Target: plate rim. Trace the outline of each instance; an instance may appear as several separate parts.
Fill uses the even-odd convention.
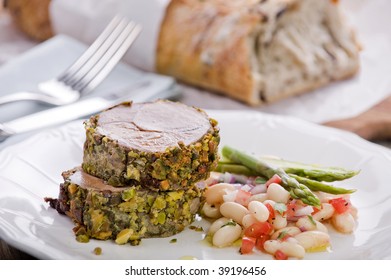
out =
[[[250,117],[254,116],[264,118],[268,121],[300,124],[302,129],[312,129],[340,137],[340,141],[345,142],[347,141],[353,144],[361,150],[365,150],[386,157],[391,165],[391,150],[387,148],[368,141],[350,132],[340,130],[335,128],[327,127],[300,119],[294,117],[290,117],[278,115],[274,115],[262,112],[242,110],[205,110],[209,115],[209,116],[218,120],[218,117],[222,118],[222,116],[228,117],[234,117],[234,115],[239,115],[243,117]],[[3,148],[0,152],[0,158],[1,158],[8,153],[12,155],[12,151],[21,145],[27,145],[45,136],[60,132],[65,133],[74,126],[82,124],[82,120],[77,120],[58,127],[45,130],[37,133],[15,144],[12,144]],[[0,238],[3,240],[9,245],[40,259],[54,259],[53,254],[47,250],[38,250],[37,246],[29,245],[24,242],[21,242],[7,235],[0,226]],[[61,259],[84,259],[84,256],[73,256],[69,253],[61,252]],[[2,168],[0,164],[0,177]],[[302,133],[299,128],[298,133]],[[57,248],[55,256],[58,250]]]

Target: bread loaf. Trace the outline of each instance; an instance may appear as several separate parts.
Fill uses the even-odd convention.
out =
[[[321,87],[333,81],[347,78],[355,74],[359,68],[359,48],[353,31],[345,22],[337,0],[172,0],[168,6],[161,27],[157,49],[156,68],[158,72],[173,76],[182,81],[190,84],[222,93],[252,105],[276,101],[287,97],[297,95]]]
[[[30,37],[35,40],[42,41],[47,39],[53,36],[53,34],[49,12],[49,6],[51,0],[6,0],[6,6],[9,10],[12,17],[15,23],[24,33]]]

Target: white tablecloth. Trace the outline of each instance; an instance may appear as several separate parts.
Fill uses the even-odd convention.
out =
[[[181,101],[187,104],[207,109],[248,109],[297,117],[310,121],[318,123],[355,116],[363,112],[379,102],[391,93],[391,80],[389,76],[391,69],[391,20],[389,13],[391,9],[391,0],[343,0],[342,3],[351,24],[356,27],[363,49],[361,56],[362,67],[360,73],[352,79],[335,83],[329,86],[301,96],[290,98],[274,104],[255,108],[217,94],[189,87],[183,86],[183,97]],[[125,57],[126,62],[147,69],[151,70],[153,64],[156,39],[158,28],[164,12],[164,8],[168,0],[151,0],[147,1],[131,0],[126,1],[110,0],[102,0],[98,3],[94,0],[56,0],[51,7],[54,27],[58,33],[64,33],[72,36],[86,43],[90,43],[96,36],[111,17],[119,11],[143,24],[143,33]],[[23,51],[33,47],[36,43],[30,41],[13,26],[9,16],[3,12],[0,16],[0,65]]]

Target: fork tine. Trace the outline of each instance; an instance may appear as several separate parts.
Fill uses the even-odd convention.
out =
[[[141,26],[132,22],[130,22],[113,43],[111,48],[105,53],[88,73],[78,83],[73,86],[73,89],[80,91],[83,95],[93,90],[106,77],[117,64],[126,52],[131,44],[133,43],[141,31]]]
[[[121,21],[121,19],[119,16],[115,16],[99,36],[81,56],[66,70],[57,79],[64,82],[68,79],[72,77],[74,73],[76,73],[78,69],[88,61],[106,41],[107,39],[117,27]]]
[[[16,101],[27,100],[33,100],[58,106],[68,104],[77,100],[84,94],[94,89],[112,70],[138,36],[141,30],[140,26],[122,17],[116,16],[92,44],[69,68],[56,78],[49,79],[38,84],[39,93],[19,92],[17,98],[7,98],[0,101],[0,105]]]
[[[111,48],[112,44],[121,33],[126,26],[128,22],[125,18],[121,18],[118,23],[108,36],[104,38],[102,42],[92,55],[85,60],[83,64],[78,65],[78,68],[75,67],[73,72],[68,74],[67,78],[60,80],[67,85],[71,86],[79,82],[95,65],[98,60]]]

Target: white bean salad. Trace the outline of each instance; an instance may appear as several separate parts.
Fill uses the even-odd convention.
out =
[[[273,176],[270,180],[261,182],[255,177],[250,177],[225,173],[213,172],[210,178],[206,181],[205,202],[201,212],[206,217],[212,219],[212,223],[207,233],[214,247],[224,247],[231,246],[235,242],[241,239],[241,245],[239,250],[240,254],[251,254],[255,249],[269,254],[280,260],[291,258],[303,259],[306,252],[314,252],[325,251],[330,245],[330,236],[324,223],[329,223],[338,231],[342,233],[352,233],[355,229],[357,210],[351,203],[349,194],[338,195],[325,193],[317,191],[313,193],[320,199],[321,207],[315,207],[304,204],[301,200],[292,198],[289,192],[280,185],[281,179],[277,176]]]

